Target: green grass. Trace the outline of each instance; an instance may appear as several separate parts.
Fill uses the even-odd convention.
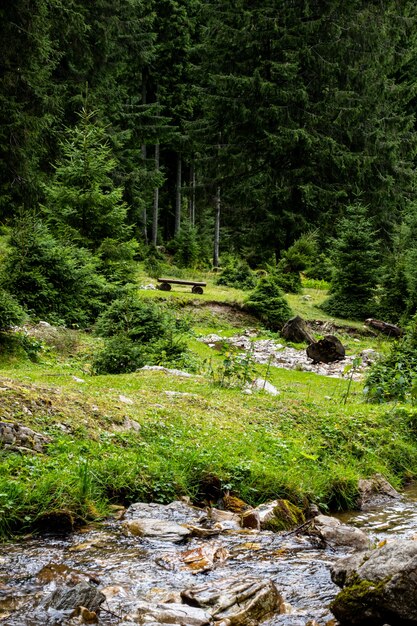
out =
[[[102,341],[90,335],[81,333],[59,336],[39,337],[48,343],[37,363],[15,356],[4,356],[0,363],[2,420],[26,425],[51,437],[51,442],[44,454],[28,454],[6,449],[0,450],[0,535],[31,530],[43,515],[65,510],[80,522],[103,517],[111,504],[126,504],[139,500],[166,502],[182,495],[189,495],[195,503],[203,503],[208,497],[205,486],[213,478],[252,505],[277,497],[285,497],[302,506],[313,500],[324,509],[339,509],[354,506],[359,478],[380,472],[397,486],[414,476],[417,465],[417,442],[415,438],[415,408],[392,405],[375,406],[364,403],[361,384],[353,383],[347,398],[348,381],[270,367],[269,379],[281,392],[276,398],[261,392],[246,396],[240,388],[227,388],[214,384],[208,365],[215,369],[222,365],[224,356],[191,337],[188,346],[201,361],[201,373],[190,379],[150,371],[116,376],[93,376],[89,374],[92,355]],[[196,333],[220,331],[225,337],[253,324],[253,318],[240,317],[212,285],[217,305],[194,306],[177,294],[168,294],[180,313],[190,316]],[[345,335],[352,352],[369,340],[361,337],[359,345],[350,335]],[[141,425],[139,432],[125,429],[129,419]],[[265,376],[267,366],[256,366],[257,375]],[[147,297],[161,296],[161,292],[141,292]],[[128,397],[134,403],[126,404],[120,396]],[[297,307],[300,311],[304,303],[299,297]]]

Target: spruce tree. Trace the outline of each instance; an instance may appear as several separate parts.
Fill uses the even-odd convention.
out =
[[[374,293],[378,278],[378,262],[379,258],[377,232],[368,216],[367,208],[358,203],[347,207],[345,215],[340,221],[338,227],[338,238],[334,241],[333,250],[334,275],[331,284],[331,295],[323,305],[323,309],[328,313],[335,316],[352,319],[364,319],[371,316],[375,310]]]

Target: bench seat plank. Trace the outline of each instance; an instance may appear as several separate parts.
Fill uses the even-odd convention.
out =
[[[162,278],[157,278],[157,281],[161,283],[176,284],[206,287],[206,282],[191,281],[178,279]]]

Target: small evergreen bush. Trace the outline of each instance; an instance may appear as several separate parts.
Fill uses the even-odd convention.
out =
[[[272,273],[265,277],[261,278],[258,284],[245,303],[245,308],[250,312],[258,316],[267,327],[274,331],[280,330],[287,320],[292,316],[292,312],[284,297],[278,282],[276,275]]]
[[[175,249],[174,260],[178,267],[183,268],[189,268],[194,269],[198,264],[200,253],[196,229],[191,225],[189,221],[185,220],[181,226],[181,230],[175,238],[174,245]]]
[[[278,263],[276,269],[276,280],[283,291],[293,293],[300,293],[302,290],[301,277],[300,272],[304,271],[311,266],[318,255],[317,237],[314,231],[303,235],[290,246],[287,250],[283,252],[282,257]]]
[[[253,289],[256,285],[257,281],[257,277],[256,273],[252,271],[248,264],[245,260],[229,257],[225,264],[221,274],[217,280],[217,284],[247,290]]]
[[[94,371],[99,374],[109,373],[114,374],[132,372],[147,364],[184,366],[191,365],[191,360],[187,358],[187,346],[180,336],[180,332],[185,330],[170,312],[154,303],[149,301],[139,299],[131,294],[113,302],[98,318],[95,329],[96,334],[108,338],[103,349],[95,357],[93,364]]]
[[[3,285],[31,315],[59,324],[85,326],[93,321],[102,307],[103,301],[107,296],[107,282],[98,272],[98,261],[89,251],[60,243],[50,233],[46,226],[39,221],[29,219],[16,225],[10,241],[10,251],[5,261],[1,279]]]

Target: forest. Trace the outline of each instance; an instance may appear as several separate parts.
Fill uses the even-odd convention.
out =
[[[332,283],[327,310],[340,317],[359,319],[374,316],[395,322],[411,319],[417,308],[415,165],[416,159],[416,6],[412,1],[261,1],[255,5],[247,1],[169,0],[98,0],[94,3],[77,0],[17,0],[1,8],[0,204],[2,229],[8,243],[2,253],[2,298],[13,297],[31,315],[86,327],[121,286],[132,281],[132,262],[146,260],[158,274],[158,256],[166,255],[179,266],[203,270],[234,265],[234,272],[256,270],[274,274],[284,292],[299,289],[298,272]]]

